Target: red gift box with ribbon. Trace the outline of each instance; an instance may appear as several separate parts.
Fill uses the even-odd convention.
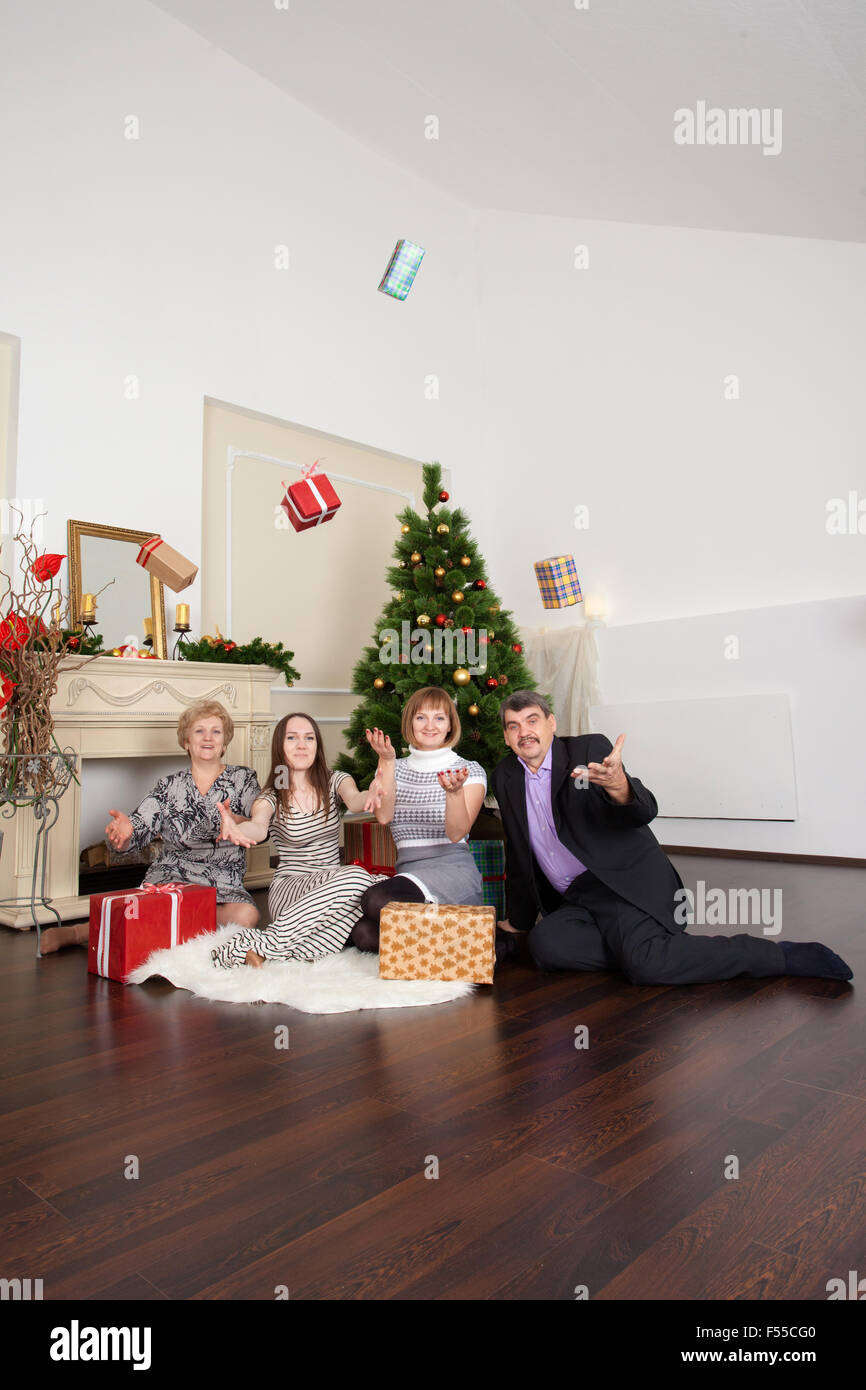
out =
[[[140,888],[90,896],[88,972],[123,982],[155,950],[171,947],[216,929],[216,888],[193,884],[144,882]]]
[[[327,476],[317,471],[318,459],[305,470],[300,481],[290,485],[284,480],[283,487],[287,490],[282,504],[294,529],[300,531],[312,528],[332,519],[341,502]]]
[[[377,820],[343,821],[343,829],[345,856],[346,862],[365,867],[369,873],[393,876],[396,871],[396,848],[388,826],[381,825]]]

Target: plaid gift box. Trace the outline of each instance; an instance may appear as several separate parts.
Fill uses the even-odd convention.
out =
[[[425,252],[423,248],[405,239],[400,239],[397,244],[377,290],[404,301],[408,294]]]
[[[373,874],[387,874],[391,877],[396,871],[396,848],[389,828],[374,819],[364,820],[343,820],[345,862],[360,864]]]
[[[312,528],[330,520],[341,505],[341,500],[336,493],[327,475],[316,471],[319,460],[316,460],[304,473],[300,480],[290,485],[284,481],[282,485],[287,490],[282,504],[294,529],[300,531]]]
[[[380,913],[379,978],[402,980],[461,980],[477,983],[492,983],[495,958],[494,942],[496,925],[494,908],[485,906],[403,903],[387,903]]]
[[[544,609],[554,609],[572,605],[582,601],[582,594],[573,556],[556,556],[533,563]]]
[[[153,884],[145,882],[140,888],[90,896],[88,971],[123,982],[153,951],[173,946],[216,929],[216,888],[178,883]]]
[[[467,842],[483,880],[483,903],[495,907],[498,921],[506,917],[505,899],[505,848],[502,840],[471,840]]]
[[[153,536],[142,545],[136,558],[137,563],[175,592],[180,592],[192,583],[199,569],[181,554],[168,545],[158,536]]]

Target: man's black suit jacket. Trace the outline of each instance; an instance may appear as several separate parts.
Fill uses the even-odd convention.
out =
[[[672,931],[684,930],[674,917],[676,890],[684,885],[647,824],[659,810],[654,796],[637,778],[626,775],[635,799],[620,806],[594,783],[580,789],[569,775],[574,768],[601,761],[613,750],[609,739],[601,734],[552,739],[551,800],[554,823],[561,842],[605,885]],[[561,902],[561,894],[547,881],[530,848],[523,765],[512,751],[493,770],[491,782],[501,812],[506,839],[506,880],[507,920],[518,930],[529,931],[540,913],[551,911]]]

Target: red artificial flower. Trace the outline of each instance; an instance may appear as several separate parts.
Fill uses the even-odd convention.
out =
[[[30,622],[31,630],[40,636],[47,635],[48,630],[41,618],[37,615],[31,615]]]
[[[223,644],[225,652],[229,652],[238,645],[233,641],[229,641]]]
[[[15,651],[25,645],[30,635],[30,625],[19,615],[11,612],[0,621],[0,648],[9,651]]]
[[[0,709],[5,710],[5,706],[8,702],[12,694],[16,684],[8,677],[4,675],[0,681]]]
[[[31,566],[31,571],[38,582],[45,582],[56,575],[59,571],[62,559],[67,557],[63,555],[46,553],[38,557]]]

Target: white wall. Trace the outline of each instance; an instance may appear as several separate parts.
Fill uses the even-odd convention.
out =
[[[861,786],[866,750],[862,712],[866,623],[862,595],[866,589],[866,534],[829,535],[826,502],[853,489],[866,500],[862,387],[866,366],[866,246],[481,212],[476,219],[483,335],[484,435],[478,468],[455,471],[498,586],[524,628],[568,626],[582,620],[583,609],[543,610],[531,563],[545,556],[573,552],[584,593],[606,599],[609,626],[599,632],[600,682],[606,704],[784,690],[790,694],[800,815],[796,823],[659,820],[655,832],[668,843],[866,857],[866,805]],[[722,643],[726,634],[741,634],[741,659],[725,661]],[[731,372],[740,376],[740,399],[725,400],[723,379]],[[575,506],[589,506],[589,529],[575,529]],[[573,268],[577,245],[588,246],[589,268]]]
[[[531,561],[558,553],[573,553],[584,590],[606,595],[610,622],[631,623],[863,593],[866,535],[829,536],[825,529],[827,500],[857,488],[866,501],[862,397],[866,366],[866,245],[485,213],[477,215],[485,393],[481,412],[485,433],[478,467],[457,475],[494,572],[509,572],[509,605],[527,626],[574,623],[575,611],[543,613]],[[724,399],[724,378],[732,373],[740,377],[740,400]],[[576,505],[589,506],[589,530],[574,529]],[[574,247],[588,246],[589,268],[574,269]]]
[[[785,692],[789,693],[798,814],[795,822],[665,819],[664,796],[659,796],[660,815],[652,827],[658,839],[669,844],[866,858],[866,797],[863,780],[866,763],[866,723],[862,715],[866,673],[866,598],[848,598],[597,629],[603,702],[607,704],[692,699],[714,696]],[[629,761],[629,734],[639,730],[604,727],[596,718],[598,729],[612,739],[625,732],[624,762],[640,778],[641,766]],[[729,753],[760,768],[763,749],[743,741]],[[668,750],[671,760],[688,759],[691,751],[686,741]],[[727,659],[724,652],[739,650],[737,659]]]
[[[67,517],[156,529],[197,563],[200,557],[203,398],[207,395],[420,459],[471,460],[476,318],[467,210],[373,154],[143,0],[94,0],[45,10],[1,1],[0,126],[3,130],[2,177],[17,211],[0,222],[0,330],[22,338],[18,493],[45,499],[47,548],[65,553]],[[430,248],[412,293],[402,304],[376,292],[389,255],[401,235]],[[442,374],[441,400],[425,399],[426,375]],[[124,121],[132,114],[140,119],[140,139],[124,139]],[[274,247],[289,246],[290,269],[274,269]],[[140,399],[125,399],[125,377],[135,374],[140,380]],[[199,583],[184,594],[198,623]]]

